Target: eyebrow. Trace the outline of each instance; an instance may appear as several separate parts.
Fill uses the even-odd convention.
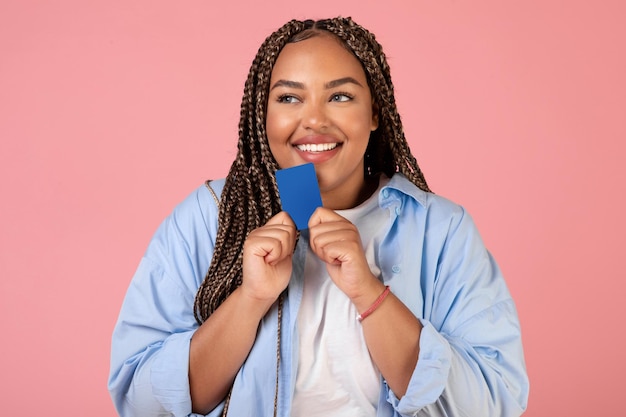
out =
[[[324,89],[331,89],[347,83],[351,83],[363,87],[362,84],[352,77],[345,77],[330,81],[324,84]],[[299,82],[295,81],[280,79],[271,87],[270,91],[278,87],[285,87],[297,89],[305,89],[304,83]]]

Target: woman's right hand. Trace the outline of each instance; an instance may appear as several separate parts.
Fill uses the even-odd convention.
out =
[[[296,237],[296,227],[293,221],[285,211],[274,216],[263,226],[252,231],[245,240],[243,251],[243,277],[242,282],[198,329],[191,340],[189,366],[189,379],[192,408],[195,412],[203,415],[209,413],[224,399],[232,385],[236,375],[249,353],[255,341],[260,321],[288,284],[292,269],[292,258]]]
[[[273,303],[288,285],[292,270],[292,258],[294,250],[297,232],[295,224],[289,215],[285,212],[280,212],[270,219],[265,225],[254,230],[248,235],[244,244],[243,257],[243,275],[241,290],[247,297],[264,302]]]

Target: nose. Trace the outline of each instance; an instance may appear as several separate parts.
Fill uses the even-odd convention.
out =
[[[328,126],[328,116],[326,112],[326,109],[323,103],[319,103],[310,101],[303,106],[302,113],[302,124],[305,129],[309,129],[311,130],[318,131]]]

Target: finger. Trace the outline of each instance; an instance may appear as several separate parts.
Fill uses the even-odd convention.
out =
[[[359,233],[357,227],[349,221],[343,217],[338,215],[326,215],[327,213],[319,212],[320,216],[313,220],[316,222],[321,219],[326,219],[314,225],[310,225],[309,229],[310,237],[310,242],[313,246],[326,244],[327,242],[343,240],[353,240],[359,242],[361,242]]]
[[[283,211],[281,211],[270,219],[266,224],[267,225],[276,225],[280,224],[284,225],[291,226],[295,229],[295,224],[293,220],[287,212]]]
[[[268,256],[272,255],[271,258],[273,259],[280,255],[282,251],[282,246],[280,240],[275,237],[264,235],[260,233],[251,234],[244,244],[244,256],[247,254],[257,257],[264,258],[266,261]]]
[[[291,256],[292,250],[289,250],[285,239],[279,239],[275,237],[267,236],[256,236],[246,242],[244,248],[244,256],[254,256],[260,258],[262,258],[265,263],[272,266],[278,263],[287,257]]]
[[[363,251],[361,240],[357,229],[351,224],[340,224],[332,223],[337,227],[333,229],[329,229],[322,233],[317,233],[319,229],[324,227],[325,225],[318,226],[316,231],[310,236],[310,245],[313,252],[321,259],[328,263],[344,262],[362,255]]]
[[[251,239],[260,238],[273,238],[282,241],[291,241],[295,235],[295,230],[293,226],[286,225],[282,224],[275,224],[273,225],[266,225],[262,227],[256,229],[251,232],[248,236],[247,240]]]
[[[322,223],[328,222],[345,221],[349,221],[332,210],[327,208],[322,207],[318,207],[311,216],[308,223],[309,228],[316,226]]]
[[[254,230],[250,234],[247,239],[254,237],[273,237],[280,240],[287,248],[294,249],[297,232],[296,226],[291,217],[285,212],[280,212],[269,220],[265,225]]]
[[[362,256],[363,250],[360,241],[359,241],[351,236],[344,237],[343,235],[336,239],[323,237],[316,241],[313,250],[316,255],[325,262],[334,264],[348,262]]]

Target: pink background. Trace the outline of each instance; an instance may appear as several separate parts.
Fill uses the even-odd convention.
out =
[[[215,2],[207,1],[1,1],[0,6],[0,232],[0,324],[2,331],[0,371],[2,415],[114,416],[106,386],[111,332],[128,283],[154,230],[171,209],[206,178],[223,177],[234,156],[240,99],[248,66],[264,37],[290,18],[350,15],[374,32],[385,47],[393,72],[399,106],[409,141],[434,191],[467,206],[503,269],[519,308],[531,383],[528,417],[616,415],[623,407],[626,367],[623,327],[626,314],[623,266],[626,229],[623,210],[626,173],[622,162],[626,138],[626,9],[621,1],[414,1],[374,0],[298,2],[292,0]]]

